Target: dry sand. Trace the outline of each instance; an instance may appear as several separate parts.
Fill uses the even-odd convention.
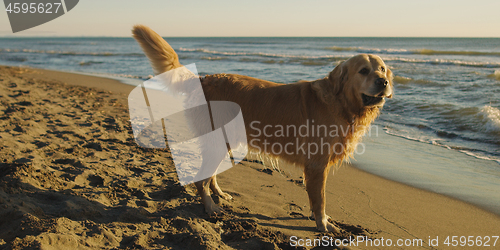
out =
[[[344,232],[338,235],[316,233],[313,221],[308,218],[309,212],[307,197],[298,169],[281,165],[279,170],[264,166],[255,160],[249,160],[219,175],[220,186],[234,197],[233,201],[215,200],[229,212],[223,216],[210,217],[206,215],[193,186],[179,186],[170,153],[166,150],[140,148],[135,144],[130,126],[127,107],[127,94],[134,88],[110,79],[53,71],[0,66],[0,249],[232,249],[294,249],[290,244],[300,243],[289,239],[317,239],[325,235],[341,239],[351,236],[366,236],[379,243],[391,241],[395,245],[398,239],[407,240],[422,239],[422,247],[393,246],[389,249],[443,249],[446,236],[494,236],[500,234],[500,217],[463,202],[387,180],[345,165],[329,177],[327,192],[327,212]],[[359,243],[358,249],[386,249]],[[429,239],[439,238],[439,246],[429,247]]]

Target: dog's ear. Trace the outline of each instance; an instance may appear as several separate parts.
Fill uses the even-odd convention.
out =
[[[329,74],[328,79],[333,86],[333,95],[338,95],[344,87],[345,83],[348,79],[348,68],[346,64],[348,63],[344,62],[341,62],[340,64],[336,66],[334,70]]]
[[[393,80],[394,76],[392,72],[388,67],[387,70],[387,78],[389,82],[389,86],[391,87],[392,91],[391,95],[387,96],[387,98],[392,98],[393,96],[394,91],[393,84]]]
[[[328,76],[327,78],[321,79],[312,83],[311,87],[316,93],[322,102],[329,104],[333,97],[341,92],[344,85],[347,80],[347,68],[345,64],[347,63],[343,62],[338,65],[335,68]]]

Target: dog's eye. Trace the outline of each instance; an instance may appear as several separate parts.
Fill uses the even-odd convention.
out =
[[[385,67],[381,67],[381,71],[384,72],[386,71]]]
[[[369,75],[367,74],[371,71],[367,68],[364,68],[360,70],[359,73],[363,75]]]

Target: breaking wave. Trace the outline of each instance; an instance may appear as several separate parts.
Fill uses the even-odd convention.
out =
[[[288,58],[311,59],[345,59],[350,58],[347,56],[330,55],[318,56],[309,56],[299,55],[279,54],[259,52],[233,52],[221,51],[211,50],[203,48],[180,48],[179,51],[192,52],[199,52],[216,55],[237,56],[259,56],[263,57],[282,58]]]
[[[142,53],[125,53],[103,52],[82,52],[68,51],[46,50],[21,49],[0,49],[0,52],[14,53],[18,53],[20,52],[24,53],[41,54],[55,54],[53,55],[76,56],[138,56],[142,57],[145,55]]]
[[[500,70],[494,70],[496,71],[492,74],[488,75],[488,77],[495,79],[499,81],[500,81]]]
[[[480,112],[483,118],[484,126],[484,128],[487,132],[498,133],[500,134],[500,110],[497,108],[486,105],[482,108]]]
[[[340,47],[335,46],[331,47],[324,48],[327,50],[342,51],[353,51],[359,53],[372,53],[395,54],[409,54],[432,55],[453,55],[476,56],[489,56],[500,57],[500,52],[494,52],[472,51],[446,51],[427,49],[416,49],[412,50],[402,49],[390,49],[392,48],[386,49],[373,48],[355,47]]]

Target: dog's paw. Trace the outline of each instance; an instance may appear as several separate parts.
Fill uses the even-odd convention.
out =
[[[220,197],[228,201],[233,200],[233,197],[227,193],[223,192],[220,194],[219,195]]]
[[[210,215],[217,215],[224,214],[226,211],[219,206],[214,204],[215,205],[210,206],[205,208],[206,213]]]
[[[326,224],[317,225],[317,230],[321,232],[328,232],[339,233],[340,231],[340,229],[333,224],[329,222],[324,223]]]
[[[333,224],[329,222],[328,221],[327,226],[328,232],[340,233],[340,229],[336,226]]]

